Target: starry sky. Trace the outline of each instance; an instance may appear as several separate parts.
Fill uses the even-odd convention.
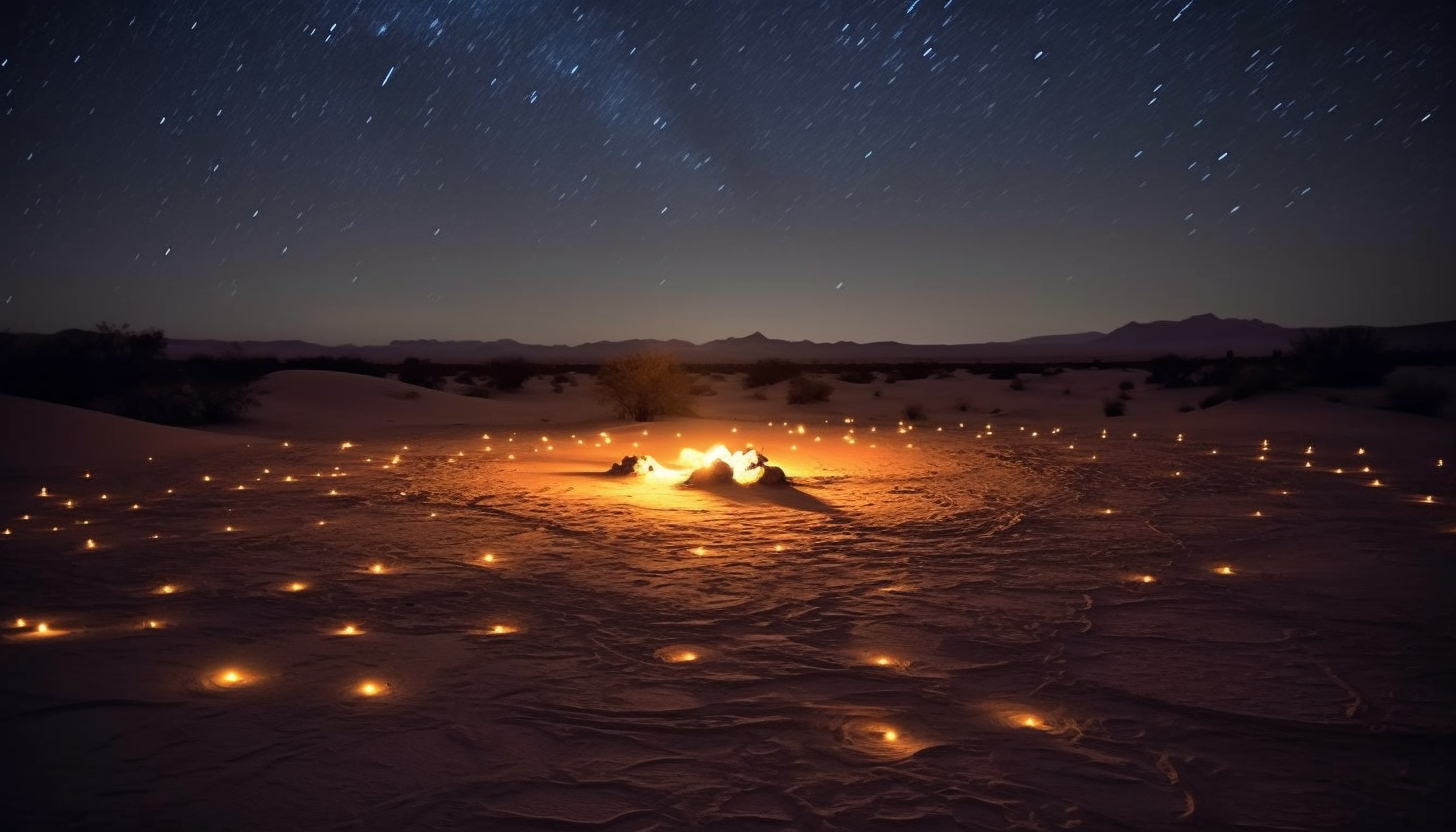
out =
[[[642,337],[701,341],[758,332],[791,339],[960,343],[1089,330],[1209,312],[1297,326],[1412,323],[1456,318],[1456,160],[1452,107],[1456,17],[1445,0],[775,0],[261,0],[245,3],[117,0],[8,1],[0,13],[0,329],[22,333],[122,321],[177,336],[367,344],[414,338],[574,343]]]

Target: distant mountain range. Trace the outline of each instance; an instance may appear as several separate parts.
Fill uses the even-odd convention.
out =
[[[176,359],[199,355],[269,356],[282,360],[320,356],[351,356],[377,362],[396,362],[412,357],[439,363],[479,363],[510,356],[542,363],[595,363],[616,355],[648,349],[669,350],[686,363],[746,363],[766,358],[825,363],[852,363],[1089,360],[1129,360],[1173,353],[1189,357],[1217,357],[1230,350],[1239,355],[1260,355],[1287,348],[1303,331],[1253,319],[1222,318],[1206,313],[1179,321],[1131,322],[1108,333],[1096,332],[1038,336],[1015,341],[955,344],[907,344],[890,341],[862,343],[840,341],[831,343],[774,339],[759,333],[696,344],[681,340],[598,341],[574,345],[533,345],[507,339],[480,341],[395,340],[383,345],[323,345],[297,340],[263,341],[169,340],[168,353]],[[1456,320],[1421,325],[1373,328],[1389,347],[1408,350],[1456,349]]]

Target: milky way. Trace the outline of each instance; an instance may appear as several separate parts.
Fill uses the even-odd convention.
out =
[[[0,328],[27,332],[123,321],[180,336],[380,342],[395,338],[499,338],[572,343],[602,338],[681,337],[696,341],[759,330],[789,338],[962,342],[1111,327],[1126,321],[1212,312],[1300,325],[1415,322],[1456,316],[1446,284],[1456,269],[1453,213],[1451,15],[1440,2],[967,2],[963,0],[876,2],[556,1],[6,4],[1,42]]]

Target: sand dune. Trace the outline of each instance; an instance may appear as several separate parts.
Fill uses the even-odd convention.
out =
[[[0,597],[0,724],[17,767],[1,786],[13,829],[933,829],[1442,828],[1453,773],[1452,548],[1456,527],[1452,424],[1290,394],[1178,413],[1195,392],[1134,388],[1127,417],[1102,417],[1101,401],[1141,374],[1089,371],[1028,379],[1026,391],[976,376],[857,386],[838,382],[831,401],[806,408],[784,405],[781,386],[757,396],[729,375],[699,400],[700,417],[643,425],[608,420],[585,383],[479,400],[367,378],[303,371],[271,375],[255,416],[223,434],[172,430],[8,399]],[[680,449],[718,443],[759,449],[793,478],[791,489],[683,488],[674,481],[602,476],[622,455],[648,453],[670,465]],[[926,420],[902,423],[908,404],[922,405]],[[141,452],[166,454],[165,463],[134,464]]]

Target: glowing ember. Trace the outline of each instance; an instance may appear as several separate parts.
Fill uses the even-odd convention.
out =
[[[40,634],[44,634],[50,632],[49,626],[45,623],[39,623],[36,627],[36,632]]]
[[[1234,571],[1231,566],[1217,566],[1213,571],[1216,573],[1222,575],[1233,575]]]
[[[1154,576],[1147,574],[1136,576],[1136,581],[1146,584],[1152,583],[1157,580]]]
[[[307,588],[307,584],[300,582],[293,582],[287,585],[287,590],[291,592],[300,592]]]
[[[213,677],[213,682],[219,686],[224,687],[236,687],[248,684],[252,680],[248,676],[240,671],[233,669],[228,669],[219,673]]]
[[[169,584],[161,586],[157,591],[161,594],[174,594],[176,591],[176,586]]]
[[[92,539],[87,539],[85,543],[85,548],[88,550],[93,550],[97,548],[96,542]]]
[[[338,631],[337,634],[347,636],[359,635],[364,632],[352,624],[348,624]]]
[[[381,683],[371,682],[363,682],[359,687],[358,691],[361,695],[371,697],[381,695],[387,691],[387,686]]]

